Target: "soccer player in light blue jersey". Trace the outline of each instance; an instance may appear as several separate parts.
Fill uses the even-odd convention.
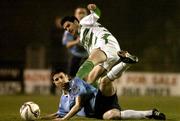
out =
[[[69,115],[66,116],[66,114],[68,114],[71,110],[72,114],[70,115],[74,115],[73,112],[80,116],[84,116],[91,117],[93,114],[94,116],[92,108],[95,101],[95,98],[94,98],[97,92],[97,89],[92,86],[88,84],[80,78],[76,77],[70,81],[67,75],[61,72],[56,74],[55,74],[53,78],[54,82],[56,86],[61,86],[59,87],[63,88],[63,92],[64,94],[62,95],[60,100],[61,100],[59,105],[59,109],[57,113],[60,117],[69,117]],[[78,102],[82,102],[82,104],[81,104]],[[78,108],[78,112],[76,111]],[[82,107],[81,109],[79,108]],[[76,103],[77,101],[78,103]],[[85,101],[82,101],[83,100]],[[79,106],[81,107],[78,107]]]
[[[95,96],[97,93],[97,89],[91,85],[87,83],[78,77],[76,77],[72,79],[70,79],[68,75],[62,72],[55,72],[53,78],[53,82],[58,88],[62,89],[63,94],[61,95],[60,100],[59,107],[57,112],[44,117],[41,119],[51,119],[56,118],[60,120],[60,118],[65,119],[63,120],[68,119],[76,114],[79,116],[82,116],[91,117],[94,115],[94,111],[93,109],[95,102]]]
[[[100,119],[104,119],[108,120],[117,119],[121,120],[124,119],[151,119],[164,120],[166,119],[164,114],[160,112],[156,109],[143,111],[129,110],[121,110],[120,106],[118,103],[118,98],[116,94],[116,90],[113,85],[113,81],[109,79],[105,76],[100,79],[99,88],[97,89],[80,78],[78,77],[74,77],[76,78],[70,80],[70,78],[66,74],[62,72],[59,72],[54,74],[53,78],[53,82],[55,85],[63,90],[63,93],[60,99],[60,102],[59,107],[57,112],[53,114],[51,114],[40,119],[53,119],[56,121],[68,120],[69,119],[75,115],[89,117]],[[121,73],[121,71],[118,72]]]

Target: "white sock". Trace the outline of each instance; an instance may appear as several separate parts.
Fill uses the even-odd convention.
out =
[[[123,110],[125,111],[121,111],[121,119],[143,119],[148,118],[145,116],[149,116],[152,115],[152,110],[145,111],[141,111],[129,110]]]
[[[107,74],[108,78],[111,80],[118,79],[116,78],[120,77],[123,72],[128,69],[130,65],[123,62],[120,62],[120,63],[114,66]]]

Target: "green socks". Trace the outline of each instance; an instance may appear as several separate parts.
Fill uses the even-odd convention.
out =
[[[86,60],[81,66],[76,74],[76,76],[80,78],[81,79],[82,79],[90,73],[90,72],[94,67],[94,65],[92,61],[88,60]]]

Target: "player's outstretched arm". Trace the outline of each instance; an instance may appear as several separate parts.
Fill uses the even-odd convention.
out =
[[[85,25],[89,26],[93,26],[97,21],[100,17],[101,13],[99,8],[94,4],[88,4],[87,6],[88,10],[92,13],[90,14],[82,19],[81,18],[80,25],[82,25],[83,27],[83,25],[87,26]]]
[[[75,104],[67,114],[62,118],[57,118],[53,120],[56,121],[62,121],[70,119],[72,117],[78,113],[78,112],[81,108],[81,97],[79,96],[77,96],[75,100]]]
[[[87,8],[89,9],[87,10],[91,10],[94,11],[95,10],[97,6],[94,4],[88,4]]]
[[[58,114],[57,116],[57,113],[52,113],[54,114],[48,114],[50,115],[43,116],[38,119],[42,120],[41,119],[45,120],[49,120],[57,118]]]
[[[88,4],[88,7],[87,5],[88,10],[93,11],[97,14],[95,15],[98,15],[100,18],[101,13],[100,9],[94,4]]]

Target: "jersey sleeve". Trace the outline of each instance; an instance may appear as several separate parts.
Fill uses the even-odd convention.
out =
[[[63,45],[66,45],[69,41],[73,40],[73,36],[67,31],[65,31],[63,35],[62,42]]]
[[[82,80],[76,77],[77,78],[74,78],[71,84],[71,89],[70,94],[74,96],[75,97],[79,96],[83,94],[87,93],[86,87],[85,86],[82,82]]]
[[[69,110],[68,107],[69,107],[67,102],[68,102],[67,98],[65,97],[67,96],[61,95],[59,104],[58,111],[55,113],[59,116],[57,117],[63,117],[67,114],[67,110]]]
[[[87,83],[83,80],[78,77],[76,77],[72,80],[74,80],[71,87],[71,94],[73,94],[75,96],[80,96],[85,94],[94,93],[98,90],[97,89],[91,85]]]
[[[97,6],[96,8],[93,12],[92,9],[90,12],[95,14],[100,17],[101,16],[101,12],[99,8]]]
[[[92,13],[82,19],[80,22],[80,25],[85,26],[91,26],[95,24],[100,17],[101,13],[100,9],[98,7],[93,11],[91,10],[90,12]]]

